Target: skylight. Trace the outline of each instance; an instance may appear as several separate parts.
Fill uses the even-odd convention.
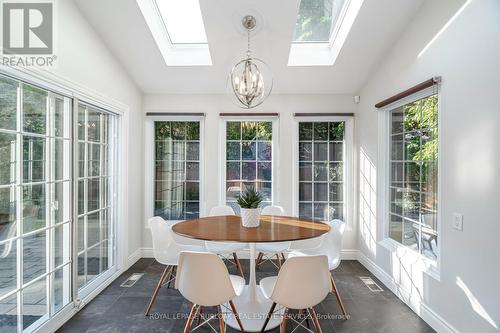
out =
[[[333,32],[337,29],[334,28],[338,25],[343,9],[348,1],[344,0],[301,0],[294,35],[294,43],[309,42],[315,42],[324,43],[329,42]]]
[[[301,0],[288,62],[288,66],[322,66],[334,64],[362,5],[364,0]]]
[[[207,39],[200,7],[198,0],[184,0],[180,1],[176,0],[155,0],[157,6],[166,28],[172,44],[200,44],[207,43]]]
[[[212,65],[211,57],[200,6],[199,0],[136,0],[157,45],[165,61],[168,66],[203,66]]]

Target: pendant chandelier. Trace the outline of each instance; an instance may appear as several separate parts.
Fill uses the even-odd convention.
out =
[[[263,103],[271,92],[273,85],[273,81],[271,73],[266,63],[259,59],[252,57],[250,46],[250,33],[256,26],[256,18],[250,15],[246,15],[242,21],[243,27],[247,30],[248,44],[246,58],[240,61],[234,65],[231,71],[229,79],[231,87],[240,107],[248,109],[256,107]]]

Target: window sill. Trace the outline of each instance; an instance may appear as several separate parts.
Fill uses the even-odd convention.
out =
[[[411,259],[415,262],[419,261],[422,262],[425,268],[422,272],[431,277],[440,283],[440,271],[438,265],[439,258],[435,260],[430,259],[419,253],[399,243],[394,240],[389,238],[386,238],[378,242],[378,244],[388,250],[389,252],[394,253],[403,254]]]

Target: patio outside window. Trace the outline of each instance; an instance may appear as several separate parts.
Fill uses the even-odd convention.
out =
[[[0,327],[0,331],[18,332],[31,331],[50,320],[61,310],[77,298],[84,298],[91,290],[83,287],[111,272],[115,267],[113,242],[114,238],[116,200],[113,195],[116,181],[115,163],[117,116],[103,111],[80,104],[79,112],[72,112],[73,99],[33,85],[0,75]],[[78,243],[78,254],[72,251],[73,236],[75,232]],[[73,197],[77,197],[78,207],[73,204]],[[73,165],[77,165],[78,173],[74,175]],[[74,149],[79,145],[79,159]],[[74,129],[78,132],[78,138],[73,138]],[[74,277],[75,264],[78,275]],[[77,116],[78,124],[73,122]]]
[[[438,96],[434,94],[391,110],[390,117],[390,203],[389,214],[390,220],[389,237],[398,242],[434,260],[438,257],[437,249],[438,235],[437,222],[438,204],[437,200],[438,186]]]

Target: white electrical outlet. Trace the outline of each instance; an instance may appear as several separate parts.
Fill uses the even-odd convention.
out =
[[[453,228],[460,231],[463,231],[463,215],[459,213],[454,213],[453,216]]]

